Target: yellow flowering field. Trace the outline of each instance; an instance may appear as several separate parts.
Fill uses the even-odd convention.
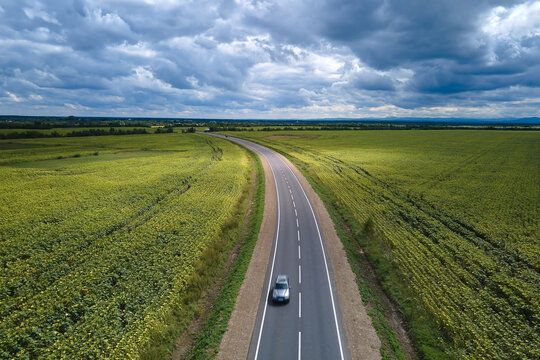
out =
[[[234,215],[240,198],[250,178],[250,159],[243,149],[226,141],[196,134],[142,135],[0,140],[0,349],[0,358],[59,359],[136,358],[148,340],[148,335],[178,300],[202,252],[220,236],[221,230]]]

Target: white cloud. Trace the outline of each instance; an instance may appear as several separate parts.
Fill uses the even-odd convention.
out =
[[[483,20],[481,29],[487,38],[487,44],[490,49],[489,55],[491,63],[501,60],[501,55],[497,51],[497,47],[503,45],[507,49],[504,54],[512,58],[519,57],[525,50],[521,42],[529,38],[540,36],[540,0],[533,2],[528,2],[508,8],[500,6],[494,8],[487,14]]]
[[[15,94],[8,91],[6,91],[7,95],[9,96],[10,100],[16,102],[20,102],[24,101],[24,99],[20,97],[19,97]]]
[[[231,42],[227,43],[220,43],[217,45],[217,49],[222,52],[226,54],[238,56],[238,55],[247,56],[253,56],[258,59],[263,61],[268,59],[267,53],[264,45],[269,43],[270,38],[266,35],[261,36],[248,36],[243,39],[239,40],[235,40]]]
[[[351,61],[355,58],[352,55],[344,56],[339,53],[341,49],[329,48],[331,49],[323,48],[319,52],[301,48],[297,46],[288,45],[283,48],[289,51],[293,54],[288,56],[289,64],[292,66],[303,68],[305,69],[314,75],[329,80],[337,80],[341,76],[344,65],[349,61]]]
[[[116,13],[104,13],[102,9],[95,9],[90,12],[90,18],[91,22],[105,28],[109,28],[117,30],[123,28],[129,28],[126,22]]]
[[[181,50],[186,49],[190,49],[195,46],[194,45],[195,41],[193,37],[185,36],[175,36],[163,41],[164,44],[172,49],[179,49]]]
[[[71,52],[71,49],[67,47],[59,45],[44,43],[22,39],[0,39],[0,47],[3,47],[4,50],[11,48],[16,50],[18,48],[23,48],[23,49],[42,54],[45,53],[57,53],[61,52],[65,54],[66,53]]]
[[[115,0],[116,3],[123,3],[132,5],[135,4],[145,4],[163,8],[168,9],[172,7],[178,6],[179,2],[178,0]],[[105,5],[110,4],[111,0],[99,0],[95,1],[98,4]]]
[[[490,36],[518,40],[528,37],[540,36],[540,1],[534,1],[520,4],[510,8],[499,6],[492,9],[488,14],[482,27],[483,31]]]
[[[90,110],[90,108],[89,107],[78,104],[66,103],[64,103],[64,106],[72,110],[78,110],[76,111],[85,110]]]
[[[253,13],[258,15],[261,16],[268,12],[272,5],[275,5],[275,2],[263,0],[262,1],[242,0],[237,0],[237,3],[241,6],[242,6],[245,11]],[[289,1],[289,6],[292,5],[293,1]]]
[[[157,56],[157,52],[153,50],[147,42],[139,42],[135,44],[129,44],[125,42],[123,44],[116,46],[110,46],[109,49],[123,53],[128,55],[149,58]]]
[[[286,64],[281,63],[269,62],[263,62],[255,65],[250,69],[251,79],[256,82],[265,81],[271,81],[283,79],[292,75],[300,75],[305,73],[301,67],[290,66]]]
[[[36,3],[35,7],[31,8],[24,8],[23,10],[25,14],[29,19],[33,20],[34,18],[38,18],[43,20],[49,23],[57,25],[61,25],[60,24],[56,18],[45,11],[43,9],[41,4],[40,3]]]
[[[122,79],[125,84],[131,85],[136,87],[155,91],[168,93],[178,91],[170,85],[170,84],[165,82],[155,77],[152,71],[142,66],[139,66],[133,69],[133,73],[129,76]]]

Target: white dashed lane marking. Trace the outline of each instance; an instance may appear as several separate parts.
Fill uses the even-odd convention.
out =
[[[298,335],[298,360],[301,360],[301,332],[299,332]]]
[[[301,292],[299,292],[299,318],[301,318],[301,312],[302,314],[301,307]]]

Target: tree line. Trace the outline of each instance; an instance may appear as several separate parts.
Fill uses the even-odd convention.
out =
[[[161,128],[157,128],[153,133],[144,128],[121,129],[112,127],[107,130],[105,129],[87,129],[61,133],[57,131],[48,132],[32,130],[19,132],[0,133],[0,139],[10,139],[33,138],[70,137],[98,136],[113,135],[124,135],[162,133],[173,133],[173,127]]]

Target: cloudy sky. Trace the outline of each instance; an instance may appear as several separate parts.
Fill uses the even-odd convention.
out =
[[[0,114],[45,115],[264,118],[384,117],[389,116],[490,118],[540,116],[540,1],[435,0],[273,0],[190,0],[0,0]]]

